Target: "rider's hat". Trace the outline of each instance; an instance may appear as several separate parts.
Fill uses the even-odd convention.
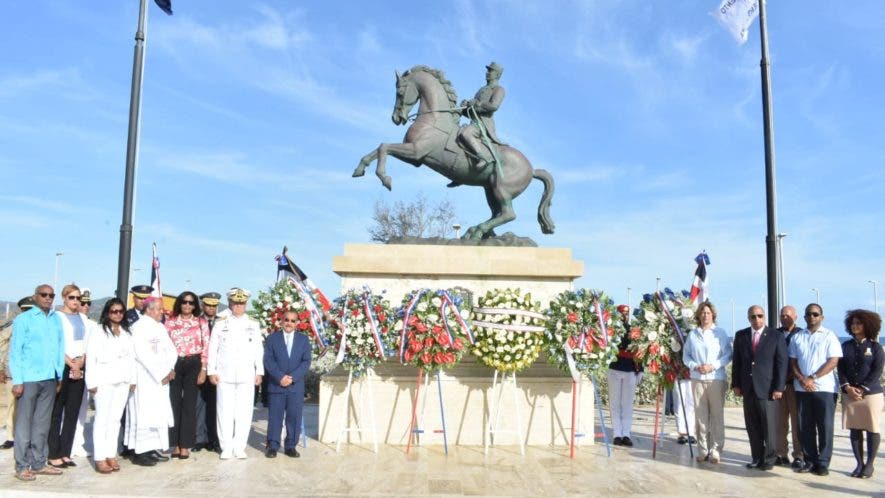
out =
[[[502,73],[504,68],[496,62],[492,62],[486,66],[486,69],[497,73],[500,74]]]

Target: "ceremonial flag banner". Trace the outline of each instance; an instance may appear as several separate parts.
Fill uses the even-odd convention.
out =
[[[168,15],[172,15],[173,13],[172,8],[172,4],[171,0],[155,0],[156,5]]]
[[[152,296],[162,298],[162,294],[160,284],[160,265],[157,253],[157,247],[156,243],[152,243],[152,259],[151,282],[151,287],[153,287]]]
[[[759,11],[759,7],[758,0],[723,0],[714,15],[717,19],[735,38],[739,44],[745,43],[748,38],[748,31],[750,26],[758,15]]]
[[[331,303],[323,293],[319,290],[305,273],[292,261],[287,257],[287,247],[284,247],[281,255],[277,256],[278,266],[278,271],[277,282],[290,278],[303,285],[316,299],[324,311],[331,309]]]
[[[709,292],[706,265],[710,264],[709,258],[704,251],[696,256],[695,260],[698,265],[695,274],[690,293],[690,301],[695,307],[700,303],[709,300]]]

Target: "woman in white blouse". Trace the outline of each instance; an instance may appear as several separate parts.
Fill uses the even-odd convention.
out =
[[[95,399],[95,415],[93,425],[93,455],[96,472],[106,474],[120,469],[116,456],[120,422],[130,392],[135,389],[135,354],[130,332],[124,320],[125,306],[119,298],[113,298],[107,302],[102,311],[100,320],[101,330],[89,335],[86,348],[86,387]]]

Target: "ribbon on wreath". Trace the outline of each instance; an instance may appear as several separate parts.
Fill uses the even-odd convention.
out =
[[[672,313],[666,300],[660,291],[656,291],[656,295],[660,302],[661,302],[662,308],[669,321],[676,331],[680,344],[681,345],[685,345],[685,339],[682,331]]]
[[[405,354],[407,347],[407,334],[409,326],[409,320],[415,307],[422,296],[430,290],[428,289],[422,289],[415,292],[412,298],[404,310],[403,321],[403,327],[401,333],[399,353],[399,357],[402,364],[406,363],[405,358]]]
[[[471,345],[475,342],[470,326],[465,319],[461,316],[459,308],[446,290],[442,290],[439,294],[442,300],[442,303],[440,309],[441,320],[445,329],[449,336],[451,344],[454,344],[454,338],[451,332],[446,313],[448,307],[451,306],[457,322],[465,333],[466,337]]]
[[[497,329],[509,331],[522,332],[543,332],[547,329],[542,326],[527,325],[519,324],[505,324],[485,321],[473,320],[473,326]],[[499,308],[474,308],[474,312],[490,315],[515,315],[542,320],[547,320],[546,316],[537,312],[517,309]]]
[[[324,327],[321,313],[320,313],[312,295],[306,290],[302,284],[290,276],[288,280],[295,288],[301,296],[306,308],[309,313],[309,318],[311,329],[313,333],[314,339],[321,351],[326,350],[327,344],[323,338]]]
[[[387,353],[382,342],[380,332],[377,325],[375,316],[372,305],[371,292],[366,285],[364,288],[363,299],[363,306],[365,315],[369,322],[369,326],[376,346],[378,357],[383,358],[387,356]]]

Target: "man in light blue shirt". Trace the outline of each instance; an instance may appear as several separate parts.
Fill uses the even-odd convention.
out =
[[[795,376],[794,383],[799,411],[799,433],[806,464],[796,471],[802,473],[812,473],[822,476],[828,475],[828,467],[832,456],[836,395],[838,382],[834,371],[842,354],[841,345],[835,333],[821,326],[824,317],[821,305],[813,303],[806,306],[805,313],[807,329],[796,333],[792,338],[789,346],[790,368]]]
[[[64,367],[64,339],[59,316],[51,308],[55,295],[52,286],[43,283],[35,289],[34,299],[36,306],[18,316],[13,323],[13,334],[10,348],[9,365],[13,386],[13,395],[18,398],[15,419],[14,450],[16,477],[24,481],[34,481],[37,475],[60,475],[60,470],[47,465],[48,444],[47,439],[57,382],[62,378]]]

